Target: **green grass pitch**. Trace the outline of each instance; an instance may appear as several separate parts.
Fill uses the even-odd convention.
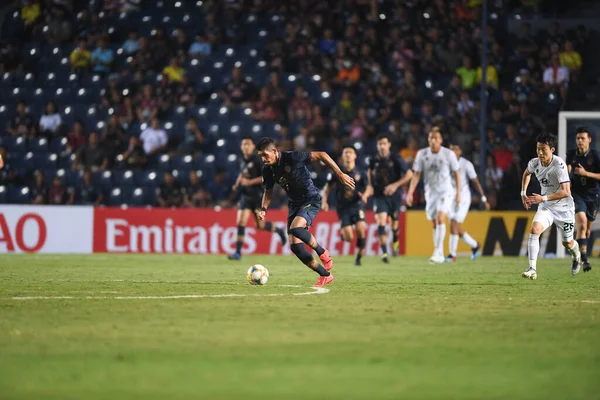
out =
[[[335,281],[324,294],[293,295],[314,292],[311,286],[318,277],[291,257],[247,256],[240,262],[230,262],[222,256],[96,255],[90,256],[0,255],[0,399],[487,399],[600,399],[600,267],[572,278],[568,260],[539,260],[537,282],[519,277],[526,266],[525,258],[460,259],[456,264],[431,266],[422,258],[394,258],[389,266],[368,257],[362,267],[353,267],[351,257],[334,257]],[[266,264],[271,274],[267,286],[257,287],[245,284],[245,272],[252,263]],[[181,296],[200,295],[196,298],[131,299],[126,297]],[[13,297],[69,297],[62,299],[17,300]]]

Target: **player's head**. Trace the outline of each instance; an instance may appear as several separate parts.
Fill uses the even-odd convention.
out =
[[[589,149],[592,138],[588,127],[584,126],[579,126],[576,130],[576,143],[577,147],[580,152],[585,152]]]
[[[273,139],[269,137],[262,137],[258,142],[256,147],[258,151],[258,154],[265,165],[273,165],[277,162],[279,155]]]
[[[254,153],[255,149],[255,145],[254,140],[251,136],[245,136],[243,137],[242,137],[240,146],[242,154],[246,157],[249,156]]]
[[[345,165],[346,164],[354,164],[356,160],[357,156],[357,152],[355,147],[351,144],[345,144],[342,149],[342,159]]]
[[[376,142],[378,154],[382,157],[387,157],[390,153],[391,145],[391,141],[388,135],[384,133],[380,133],[376,138]]]
[[[455,144],[451,144],[449,147],[455,154],[458,160],[461,157],[463,152],[461,147],[459,144],[453,143]]]
[[[536,137],[537,146],[536,151],[538,157],[543,164],[549,163],[552,159],[552,155],[556,148],[556,143],[557,139],[555,135],[548,133],[542,133]]]
[[[443,141],[441,132],[439,127],[435,126],[433,127],[432,127],[428,135],[428,142],[430,149],[434,152],[438,152],[440,149]]]

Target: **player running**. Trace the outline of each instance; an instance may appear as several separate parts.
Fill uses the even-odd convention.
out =
[[[471,204],[471,192],[469,183],[472,182],[475,188],[481,197],[481,202],[484,203],[486,210],[490,210],[490,206],[478,179],[474,166],[470,161],[462,157],[462,149],[458,144],[454,144],[449,147],[455,154],[458,160],[461,186],[460,191],[461,203],[456,207],[452,207],[450,213],[450,225],[451,233],[449,239],[449,255],[446,257],[445,262],[455,262],[456,258],[459,236],[472,250],[471,260],[475,260],[480,254],[480,244],[475,240],[464,230],[462,225],[469,211]],[[453,180],[453,190],[456,190],[455,183]]]
[[[366,233],[365,210],[365,206],[362,200],[362,192],[365,191],[368,179],[365,172],[357,168],[355,163],[357,156],[356,148],[352,145],[348,144],[343,147],[342,156],[342,165],[340,168],[342,172],[354,178],[355,184],[354,188],[338,186],[336,192],[336,208],[338,216],[341,222],[342,239],[350,243],[354,238],[354,233],[353,226],[355,227],[357,239],[356,245],[357,249],[355,263],[356,267],[361,265],[361,259],[364,253]],[[321,208],[325,211],[329,210],[328,198],[331,188],[337,181],[330,172],[326,185],[323,187],[323,200]]]
[[[387,238],[386,227],[389,216],[391,220],[393,255],[397,255],[399,247],[399,215],[401,203],[401,187],[409,181],[413,175],[412,171],[399,155],[391,154],[391,142],[387,134],[378,134],[377,139],[377,148],[378,154],[370,159],[368,170],[368,185],[362,198],[365,205],[370,196],[374,195],[373,209],[378,229],[378,234],[383,263],[389,263],[387,247]]]
[[[587,242],[591,232],[591,228],[596,216],[600,203],[598,182],[600,179],[600,154],[594,149],[590,149],[591,135],[587,127],[578,127],[576,130],[576,143],[577,149],[567,152],[567,166],[570,174],[572,195],[575,207],[576,237],[580,249],[583,268],[584,273],[590,271],[592,268],[587,258]]]
[[[255,144],[252,137],[248,136],[242,138],[241,145],[242,156],[240,173],[233,187],[234,191],[241,187],[241,196],[237,206],[237,232],[236,251],[227,257],[231,260],[241,260],[241,251],[244,241],[245,231],[250,215],[254,215],[256,226],[259,230],[265,230],[271,232],[276,232],[279,236],[284,246],[287,242],[286,236],[283,229],[277,227],[271,222],[258,219],[257,214],[261,207],[262,198],[262,171],[260,158],[255,152]]]
[[[545,132],[536,138],[538,157],[530,160],[523,174],[522,181],[521,195],[524,208],[529,210],[532,204],[540,204],[532,222],[528,244],[529,262],[529,268],[521,274],[523,278],[537,279],[536,265],[539,248],[539,238],[542,233],[553,224],[555,224],[561,236],[563,246],[567,248],[572,257],[571,272],[573,276],[579,272],[581,265],[581,256],[578,243],[573,239],[574,217],[575,209],[571,193],[568,169],[564,161],[553,154],[556,144],[556,136]],[[541,194],[525,195],[532,175],[535,175],[540,183],[541,187]]]
[[[429,262],[439,264],[444,262],[444,242],[446,231],[446,221],[451,209],[461,204],[461,191],[453,190],[451,179],[455,180],[455,187],[461,188],[460,179],[459,165],[455,154],[449,149],[442,146],[442,136],[438,127],[433,127],[429,133],[428,138],[429,147],[419,150],[415,159],[413,166],[414,173],[410,185],[406,202],[408,206],[412,206],[414,192],[422,174],[424,174],[426,211],[427,219],[433,221],[433,234],[434,252]]]
[[[264,190],[261,209],[258,213],[259,220],[265,219],[267,209],[271,202],[274,183],[278,183],[287,193],[289,197],[287,226],[291,251],[305,264],[321,276],[314,286],[323,286],[332,282],[334,277],[330,272],[333,262],[328,251],[320,246],[313,235],[308,231],[321,207],[321,197],[318,190],[314,184],[307,166],[311,162],[321,161],[330,168],[344,185],[350,188],[355,188],[354,179],[344,173],[340,169],[326,152],[299,152],[295,151],[279,152],[271,138],[265,137],[259,140],[257,147],[259,156],[265,165],[263,169],[263,180]],[[317,254],[324,265],[319,264],[303,244],[310,246]]]

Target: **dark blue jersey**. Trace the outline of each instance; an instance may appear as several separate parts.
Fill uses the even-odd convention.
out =
[[[410,169],[400,156],[396,154],[390,154],[387,158],[383,158],[378,155],[371,158],[369,162],[369,170],[372,171],[372,183],[374,190],[374,195],[378,197],[384,196],[384,190],[386,186],[400,180],[406,173]]]
[[[570,175],[572,187],[572,192],[585,197],[593,197],[599,193],[599,181],[591,178],[574,174],[575,169],[580,165],[588,172],[596,173],[600,173],[600,155],[597,150],[591,149],[584,154],[580,154],[576,149],[568,152],[566,161],[571,167],[571,173]]]
[[[311,152],[306,152],[289,151],[287,152],[281,152],[278,162],[273,165],[265,165],[263,169],[263,184],[266,189],[272,189],[276,182],[287,192],[290,204],[302,204],[311,199],[320,198],[319,192],[314,184],[307,166],[311,161]]]
[[[335,175],[331,173],[328,176],[327,181],[329,185],[337,184],[336,189],[336,196],[337,210],[357,205],[362,205],[362,201],[359,193],[364,193],[365,190],[368,183],[368,179],[365,171],[362,171],[356,167],[352,170],[348,170],[342,166],[340,168],[342,172],[352,177],[355,181],[355,188],[353,189],[342,184],[339,181]]]
[[[260,157],[256,154],[252,154],[248,159],[242,157],[240,164],[240,172],[243,178],[250,179],[254,179],[262,176],[262,170]],[[242,186],[241,191],[242,195],[250,197],[260,197],[262,193],[262,185],[259,183],[255,185]]]

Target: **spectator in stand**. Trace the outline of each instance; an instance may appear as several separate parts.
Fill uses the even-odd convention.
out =
[[[260,97],[253,103],[251,116],[254,120],[261,121],[276,121],[279,117],[277,110],[274,106],[270,99],[268,89],[265,87],[260,90]]]
[[[190,46],[188,53],[191,58],[200,58],[209,57],[212,53],[212,46],[210,42],[206,36],[202,34],[197,34],[195,40]]]
[[[137,136],[131,136],[129,142],[129,146],[125,151],[120,157],[128,169],[140,170],[146,167],[147,161],[147,157],[143,147],[142,143]]]
[[[81,147],[79,149],[77,153],[75,153],[75,157],[73,165],[73,169],[82,168],[92,169],[92,171],[105,170],[109,167],[109,161],[103,148],[100,144],[99,136],[97,132],[91,132],[88,139],[88,143]]]
[[[49,101],[46,105],[45,112],[42,116],[39,122],[40,130],[43,135],[49,138],[59,136],[61,131],[62,123],[62,119],[61,115],[57,111],[55,103],[53,101]]]
[[[173,44],[174,52],[178,59],[180,63],[184,62],[190,46],[187,37],[184,30],[178,27],[175,31],[175,39]]]
[[[21,72],[23,69],[23,58],[19,52],[15,51],[14,47],[11,43],[7,43],[5,47],[1,53],[0,51],[0,73],[13,72]]]
[[[34,184],[29,187],[30,197],[30,203],[38,205],[46,204],[48,199],[48,190],[45,183],[45,174],[39,170],[34,171]]]
[[[141,133],[140,138],[142,142],[145,153],[149,156],[153,156],[159,154],[167,149],[168,139],[166,131],[160,126],[160,122],[158,118],[153,118],[151,121],[151,125],[148,127]]]
[[[285,105],[287,98],[286,90],[281,86],[279,74],[276,71],[271,72],[269,77],[269,81],[265,87],[268,93],[269,99],[276,107],[278,110],[283,111],[285,110]]]
[[[352,87],[356,86],[361,77],[360,73],[360,69],[359,65],[352,60],[348,58],[342,62],[343,64],[338,73],[334,81],[335,84],[344,87]]]
[[[460,114],[464,116],[469,114],[473,112],[474,108],[474,103],[470,98],[469,93],[465,91],[461,92],[461,97],[459,102],[457,105],[457,109]]]
[[[373,137],[375,132],[375,128],[373,124],[371,124],[367,116],[366,110],[364,107],[360,107],[355,118],[350,127],[350,138],[354,140],[364,140]]]
[[[125,132],[121,125],[120,126],[118,115],[113,113],[106,122],[104,126],[101,141],[106,148],[107,153],[111,158],[118,153],[122,152],[125,146]]]
[[[172,44],[168,37],[166,36],[165,31],[163,26],[157,26],[155,30],[154,36],[152,36],[150,41],[153,55],[155,59],[162,64],[165,60],[170,59],[172,51]]]
[[[137,32],[133,30],[129,32],[127,40],[123,43],[122,47],[125,55],[132,55],[136,53],[140,50],[140,45]]]
[[[85,169],[82,178],[82,182],[74,188],[70,188],[69,195],[68,204],[88,205],[99,206],[104,202],[104,194],[98,190],[93,184],[92,175],[92,171],[89,169]]]
[[[321,55],[335,55],[337,48],[337,41],[333,37],[333,31],[330,29],[325,29],[323,39],[319,43],[319,47]]]
[[[191,155],[194,157],[204,154],[208,152],[209,147],[204,134],[198,127],[195,120],[191,119],[188,121],[188,125],[190,125],[191,132],[195,136],[193,136],[192,140],[186,141],[180,145],[179,153],[182,154]]]
[[[572,73],[578,73],[582,66],[582,60],[580,54],[574,50],[573,43],[570,41],[566,41],[564,47],[564,51],[559,54],[560,64],[568,69]]]
[[[223,169],[218,168],[214,176],[214,180],[209,182],[206,186],[207,191],[211,194],[213,202],[217,205],[226,206],[226,200],[229,196],[229,193],[231,185],[227,185],[225,181],[226,175]]]
[[[185,204],[188,207],[208,207],[212,203],[212,199],[211,194],[204,189],[204,185],[200,181],[197,171],[190,171],[189,175],[189,179],[190,183],[186,189]]]
[[[438,56],[442,65],[445,65],[448,71],[456,71],[459,67],[464,55],[457,46],[457,41],[453,38],[449,38],[448,42],[446,47],[438,51]]]
[[[518,137],[518,133],[517,129],[515,125],[510,122],[506,127],[506,136],[505,145],[508,150],[514,155],[519,154],[520,147]]]
[[[139,10],[141,5],[142,0],[119,0],[121,1],[121,5],[120,10],[122,12],[127,13]]]
[[[490,198],[495,199],[497,195],[501,188],[503,176],[503,172],[496,164],[494,157],[488,154],[485,175],[485,181],[486,189],[485,191],[489,200]],[[491,207],[495,209],[495,201],[490,203]]]
[[[159,187],[156,200],[158,205],[159,206],[164,208],[169,207],[182,207],[184,203],[184,199],[186,198],[186,193],[185,189],[181,187],[179,183],[175,181],[172,172],[166,171],[164,174],[164,181]]]
[[[136,110],[137,117],[140,122],[145,122],[149,121],[154,118],[158,115],[158,102],[154,96],[153,97],[152,86],[148,84],[144,85],[142,95],[140,100],[137,105]]]
[[[352,98],[351,93],[346,89],[342,94],[342,96],[338,103],[334,106],[331,113],[331,117],[339,120],[342,124],[346,124],[351,122],[355,119],[356,115],[356,110]]]
[[[62,205],[67,204],[67,191],[59,176],[55,176],[53,179],[52,184],[48,192],[48,204],[53,205]]]
[[[91,60],[91,52],[86,49],[87,44],[86,39],[82,37],[78,39],[78,47],[74,49],[71,53],[69,58],[71,66],[71,71],[75,73],[81,74],[87,71],[89,67]]]
[[[567,89],[570,75],[568,69],[560,65],[559,56],[556,54],[551,57],[551,63],[544,71],[543,77],[544,87],[547,92],[560,95],[564,106],[566,102],[567,96]]]
[[[416,157],[416,155],[419,149],[419,143],[416,138],[410,136],[407,146],[403,146],[399,154],[404,161],[411,167]]]
[[[487,66],[486,87],[492,89],[497,90],[499,87],[499,80],[498,73],[495,67],[491,64]],[[483,71],[480,65],[477,70],[477,84],[480,86],[483,78]]]
[[[174,82],[177,83],[181,82],[186,72],[186,70],[179,65],[179,61],[177,57],[172,57],[169,65],[163,68],[162,73],[168,78],[170,82]]]
[[[299,84],[295,89],[294,95],[289,102],[288,113],[288,117],[290,121],[304,121],[310,119],[311,115],[311,109],[312,105],[309,98],[306,94],[303,87]]]
[[[27,137],[31,136],[32,129],[34,125],[34,120],[32,116],[27,112],[26,104],[24,100],[20,100],[17,104],[17,112],[15,116],[9,123],[7,127],[7,132],[11,135],[17,137]]]
[[[46,39],[48,43],[53,45],[66,43],[71,39],[72,33],[72,24],[63,8],[59,7],[52,7],[50,11],[47,15],[46,22],[47,22]]]
[[[85,135],[85,131],[83,123],[79,120],[76,120],[73,125],[72,131],[68,133],[67,138],[67,149],[69,153],[74,153],[78,152],[81,147],[85,145],[87,141],[87,137]]]
[[[221,96],[223,99],[225,104],[229,106],[240,106],[244,107],[248,106],[248,101],[251,99],[253,90],[252,86],[245,80],[241,68],[235,67],[232,71],[232,78],[223,91],[221,91]]]
[[[140,72],[142,76],[146,76],[152,73],[157,63],[158,59],[153,51],[148,39],[144,37],[140,37],[139,41],[140,47],[139,51],[135,55],[133,61],[132,66],[135,70]]]
[[[534,90],[533,86],[529,80],[530,77],[528,69],[521,69],[520,72],[519,78],[513,89],[513,92],[518,102],[522,103],[527,101],[530,95]]]
[[[33,0],[23,0],[23,6],[21,10],[21,18],[23,22],[26,34],[26,38],[30,38],[32,34],[35,27],[40,20],[41,10],[40,6],[37,1]]]
[[[522,26],[522,36],[519,40],[516,49],[516,54],[522,58],[528,58],[535,55],[538,51],[538,46],[536,41],[532,34],[531,24],[529,22],[525,22]]]
[[[98,47],[92,52],[91,57],[91,63],[93,67],[93,72],[106,76],[110,73],[114,59],[114,55],[113,50],[107,47],[108,43],[106,37],[102,37],[98,42]]]
[[[118,106],[117,112],[117,116],[119,120],[119,124],[126,129],[130,127],[133,123],[136,117],[135,107],[133,103],[133,100],[131,96],[127,96],[123,99],[123,103]]]
[[[496,147],[493,151],[492,154],[496,163],[496,166],[504,172],[506,172],[514,162],[514,157],[512,152],[506,148],[504,140],[498,138],[496,142]]]
[[[470,57],[467,56],[463,57],[462,65],[456,71],[456,73],[461,79],[463,89],[470,89],[474,87],[476,83],[477,79],[477,71],[472,66],[472,62]]]

